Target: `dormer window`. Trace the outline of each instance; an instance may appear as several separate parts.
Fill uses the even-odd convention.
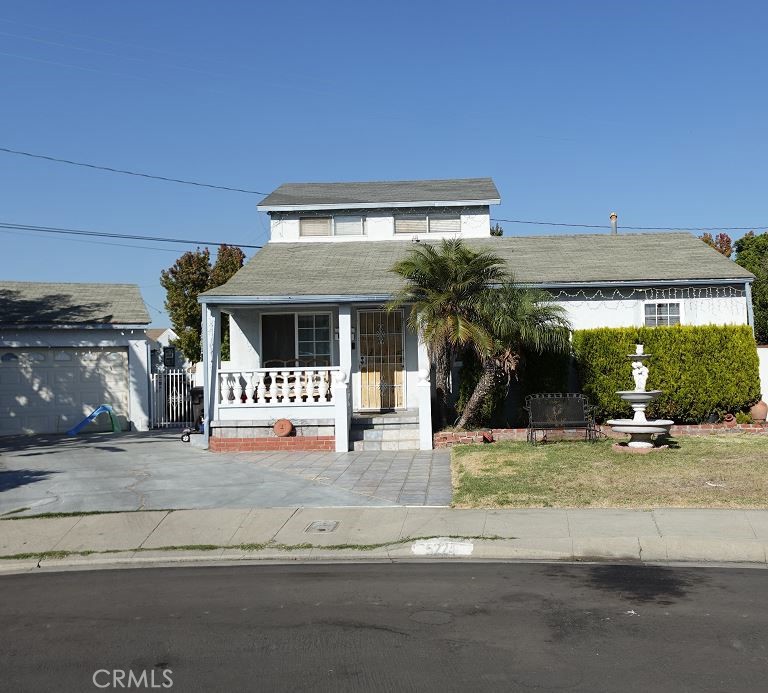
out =
[[[304,237],[311,236],[362,236],[365,232],[365,220],[363,216],[359,215],[337,215],[325,217],[300,217],[300,236]]]
[[[300,220],[300,236],[328,236],[332,235],[332,217],[302,217]]]
[[[396,215],[394,229],[396,234],[450,233],[459,233],[461,230],[461,221],[460,214],[442,213],[435,213],[433,214],[408,214]]]

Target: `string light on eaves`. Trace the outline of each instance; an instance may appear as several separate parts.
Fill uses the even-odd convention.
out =
[[[768,229],[768,225],[753,225],[751,226],[731,226],[709,227],[686,227],[680,226],[670,227],[648,226],[621,226],[620,228],[624,230],[663,231],[734,231],[763,230]],[[610,225],[555,222],[513,219],[491,218],[493,222],[559,227],[576,228],[603,229],[607,230],[611,228]]]
[[[615,289],[605,292],[601,289],[587,290],[582,289],[574,290],[547,290],[553,300],[564,299],[582,299],[590,301],[599,300],[609,301],[634,299],[639,297],[645,300],[664,300],[745,297],[744,289],[738,289],[732,286],[703,286],[701,287],[657,288],[652,287],[648,288]]]

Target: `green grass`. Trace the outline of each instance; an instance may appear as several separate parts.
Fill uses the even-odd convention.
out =
[[[457,507],[493,508],[580,507],[648,508],[659,507],[768,508],[768,436],[749,434],[731,434],[722,436],[685,437],[673,442],[670,448],[642,455],[615,452],[611,448],[613,441],[587,442],[558,442],[535,446],[524,443],[498,443],[486,446],[470,445],[454,447],[452,455],[453,505]]]
[[[57,512],[41,513],[29,515],[19,515],[17,514],[30,509],[28,508],[19,508],[0,516],[0,521],[7,520],[46,519],[56,518],[75,517],[94,515],[116,514],[120,513],[139,512],[144,512],[141,510],[103,510],[85,511]]]

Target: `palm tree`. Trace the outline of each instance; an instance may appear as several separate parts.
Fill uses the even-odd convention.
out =
[[[420,244],[411,249],[406,258],[397,262],[391,269],[406,280],[406,286],[395,295],[388,305],[390,311],[408,303],[412,306],[408,321],[409,328],[420,334],[427,346],[430,360],[435,369],[437,423],[441,428],[445,425],[451,372],[458,348],[471,344],[484,349],[490,348],[490,334],[475,321],[477,299],[493,286],[500,284],[506,279],[503,260],[491,252],[477,252],[466,246],[461,239],[443,240],[439,246]]]
[[[473,345],[482,365],[481,376],[457,423],[458,428],[465,428],[477,419],[484,400],[491,395],[500,379],[505,378],[508,384],[526,352],[543,352],[568,353],[570,349],[570,325],[566,317],[564,308],[552,302],[550,295],[542,291],[522,288],[511,280],[500,287],[486,290],[475,303],[476,314],[473,322],[491,338]]]

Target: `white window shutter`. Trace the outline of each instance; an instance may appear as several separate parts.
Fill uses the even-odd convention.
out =
[[[427,222],[427,217],[424,215],[410,215],[406,216],[395,216],[395,233],[414,234],[427,233],[428,229]]]
[[[300,236],[331,236],[331,217],[304,217],[300,219]]]
[[[459,215],[441,214],[437,214],[429,216],[429,229],[430,233],[459,233],[461,230],[461,221]]]
[[[364,233],[363,226],[363,217],[355,215],[337,215],[334,219],[334,233],[336,236],[349,235],[361,235]]]

